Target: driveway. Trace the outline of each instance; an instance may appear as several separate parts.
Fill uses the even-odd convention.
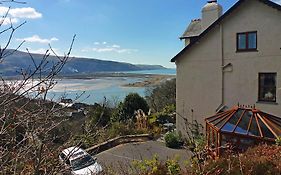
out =
[[[134,160],[139,161],[150,159],[155,155],[157,155],[159,159],[164,161],[168,159],[169,158],[173,158],[177,155],[179,157],[179,161],[182,166],[184,165],[184,161],[190,158],[191,154],[190,152],[184,149],[171,149],[166,147],[164,143],[155,141],[150,141],[146,142],[136,143],[131,143],[118,146],[98,154],[94,156],[96,156],[103,167],[109,167],[112,169],[119,171],[126,170],[132,168],[133,170],[132,163]],[[126,172],[122,171],[124,172],[122,174]]]

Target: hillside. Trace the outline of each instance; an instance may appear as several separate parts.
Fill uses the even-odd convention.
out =
[[[158,65],[136,65],[128,63],[101,60],[97,59],[87,58],[82,58],[72,57],[66,64],[62,70],[60,75],[66,75],[85,74],[101,72],[112,72],[131,71],[148,70],[165,69],[165,67]],[[4,59],[0,64],[0,72],[1,76],[13,76],[17,75],[19,70],[28,68],[33,65],[32,61],[30,57],[27,52],[16,51],[14,54]],[[39,63],[43,56],[44,55],[38,54],[32,54],[33,59],[34,58],[35,62]],[[48,59],[49,62],[56,61],[58,59],[51,55]],[[6,51],[10,52],[13,50],[8,50]]]

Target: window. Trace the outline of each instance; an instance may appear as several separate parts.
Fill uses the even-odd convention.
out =
[[[272,102],[276,102],[276,79],[277,73],[259,73],[259,95],[258,99],[259,101]]]
[[[237,51],[253,51],[257,50],[257,33],[256,31],[254,32],[249,32],[241,33],[237,33]]]

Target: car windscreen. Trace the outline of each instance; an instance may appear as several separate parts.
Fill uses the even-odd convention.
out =
[[[95,161],[90,155],[87,155],[71,160],[71,166],[74,171],[77,170],[87,167],[95,163]]]

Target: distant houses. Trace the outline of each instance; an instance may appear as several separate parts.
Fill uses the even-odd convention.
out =
[[[70,99],[62,98],[60,102],[59,103],[62,107],[66,107],[70,109],[69,110],[65,112],[65,116],[71,118],[78,118],[85,117],[87,113],[86,107],[90,106],[89,105],[82,103],[74,103],[72,99]]]

